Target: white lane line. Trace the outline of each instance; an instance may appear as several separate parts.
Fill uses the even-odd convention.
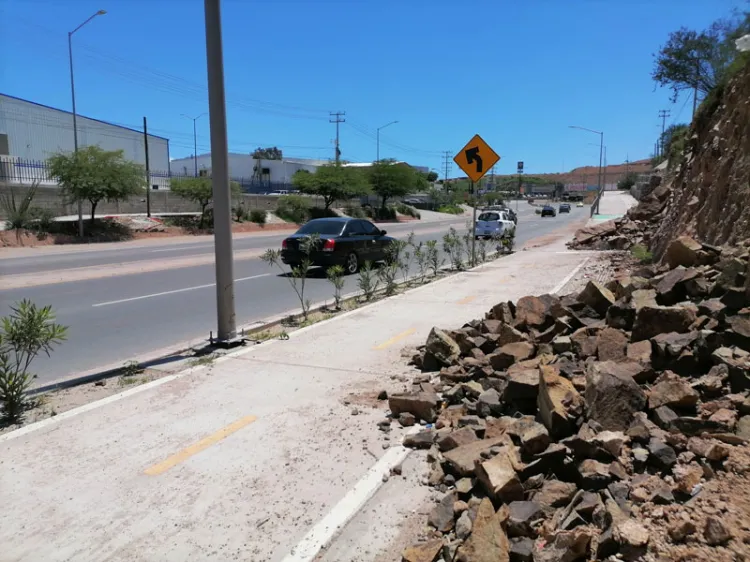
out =
[[[213,247],[210,245],[200,245],[196,246],[193,246],[177,248],[168,248],[162,249],[150,250],[150,253],[167,252],[185,251],[189,250],[204,249],[210,249]]]
[[[552,294],[556,294],[565,287],[565,286],[580,270],[584,265],[588,262],[589,258],[586,258],[576,266],[557,286],[553,289]]]
[[[215,282],[210,284],[207,284],[168,291],[117,300],[93,304],[92,307],[100,307],[140,300],[189,291],[206,288],[215,287]],[[271,273],[267,273],[241,278],[235,279],[235,282],[239,282],[249,280],[265,277],[273,275]]]
[[[318,554],[344,527],[359,511],[383,484],[383,474],[389,475],[391,469],[406,459],[411,450],[400,445],[391,448],[371,467],[365,475],[331,510],[318,524],[313,527],[281,562],[312,562]]]

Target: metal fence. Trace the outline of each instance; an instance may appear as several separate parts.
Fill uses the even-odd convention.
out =
[[[49,165],[47,161],[25,159],[13,157],[0,156],[0,182],[20,186],[36,184],[46,187],[56,187],[59,183],[49,174]],[[268,181],[257,177],[231,177],[230,180],[236,182],[240,185],[243,192],[253,194],[271,193],[281,191],[290,191],[294,189],[290,183]],[[194,177],[190,175],[173,173],[168,171],[153,171],[149,172],[149,184],[152,190],[170,190],[170,180],[178,178]]]

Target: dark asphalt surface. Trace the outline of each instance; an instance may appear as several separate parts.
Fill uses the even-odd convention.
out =
[[[10,305],[25,297],[40,305],[53,305],[59,322],[69,327],[68,340],[55,350],[51,358],[39,357],[32,366],[40,384],[111,364],[136,359],[142,354],[185,341],[205,337],[216,327],[214,267],[213,263],[193,267],[0,291],[0,314],[6,314]],[[237,326],[244,326],[300,307],[294,292],[280,272],[256,258],[235,262],[235,291]],[[0,260],[0,274],[54,271],[67,268],[158,259],[162,256],[183,257],[213,252],[212,240],[181,245],[168,245],[134,249],[111,249],[46,256]],[[533,238],[547,234],[573,221],[588,217],[588,209],[573,209],[572,214],[542,219],[535,215],[532,207],[521,205],[516,240],[518,246]],[[465,232],[465,218],[445,222],[384,225],[389,234],[402,239],[414,230],[417,241],[440,240],[451,226]],[[313,303],[332,299],[332,287],[320,271],[314,271],[307,282],[307,296]],[[279,247],[285,234],[235,240],[235,249]],[[357,290],[357,276],[347,276],[344,294]]]

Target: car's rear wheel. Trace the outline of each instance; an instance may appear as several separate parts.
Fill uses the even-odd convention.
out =
[[[358,272],[359,266],[358,258],[356,254],[352,252],[352,253],[348,254],[345,263],[345,271],[349,274],[354,274]]]

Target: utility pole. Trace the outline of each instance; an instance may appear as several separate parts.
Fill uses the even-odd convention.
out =
[[[329,120],[330,123],[336,123],[336,132],[335,155],[335,161],[337,165],[339,164],[341,151],[340,152],[339,131],[339,124],[345,122],[345,119],[341,118],[345,115],[345,112],[337,111],[339,112],[331,112],[330,116],[334,118]]]
[[[659,116],[662,120],[662,133],[660,139],[660,153],[663,158],[664,155],[664,138],[666,118],[670,116],[670,110],[659,110]]]
[[[209,104],[210,133],[212,164],[212,181],[214,208],[215,256],[218,333],[218,341],[227,344],[236,338],[236,323],[234,289],[231,220],[231,198],[229,181],[227,133],[220,0],[204,0]]]
[[[148,136],[147,129],[147,119],[145,115],[143,119],[144,139],[145,155],[146,190],[146,195],[147,217],[151,217],[151,197],[150,193],[151,189],[151,185],[149,161]]]
[[[206,113],[203,113],[195,117],[184,114],[180,115],[184,117],[193,121],[194,151],[193,157],[194,163],[194,176],[198,177],[197,151],[197,134],[196,123],[198,119],[206,115]]]
[[[447,182],[450,168],[451,164],[451,155],[450,151],[444,151],[443,154],[444,179],[444,182]]]

